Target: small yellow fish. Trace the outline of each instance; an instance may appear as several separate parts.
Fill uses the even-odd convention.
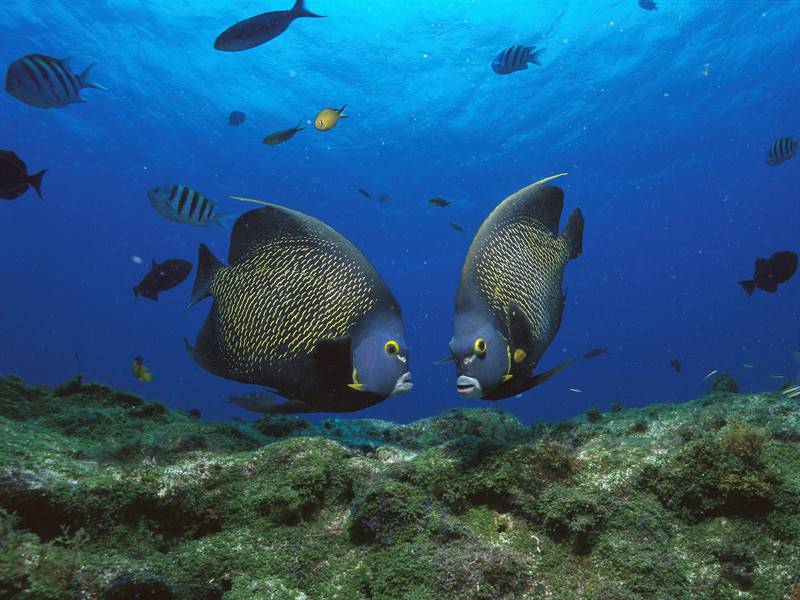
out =
[[[143,364],[143,359],[141,356],[137,356],[133,361],[132,370],[135,378],[139,381],[148,382],[152,382],[153,376],[149,369]]]
[[[328,131],[334,128],[342,118],[348,118],[344,113],[346,106],[345,104],[341,109],[326,108],[321,110],[314,120],[314,127],[320,131]]]

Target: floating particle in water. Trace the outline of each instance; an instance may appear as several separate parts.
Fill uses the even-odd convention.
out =
[[[143,260],[140,256],[136,255],[132,255],[131,258],[132,262],[136,264],[143,264],[144,261]]]
[[[707,77],[709,76],[710,72],[710,63],[705,63],[702,71],[704,76]]]

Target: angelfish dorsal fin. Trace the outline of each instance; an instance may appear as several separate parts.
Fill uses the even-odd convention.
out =
[[[254,247],[266,242],[280,238],[303,237],[318,230],[321,226],[317,220],[307,215],[274,204],[267,204],[262,208],[250,211],[240,216],[234,226],[231,236],[229,259],[229,264],[233,265],[239,260],[250,253]]]

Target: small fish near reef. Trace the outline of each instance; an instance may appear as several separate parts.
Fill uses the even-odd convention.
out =
[[[43,170],[33,175],[28,174],[27,166],[13,151],[5,150],[0,150],[0,198],[9,201],[16,199],[28,191],[29,187],[33,187],[39,197],[42,198],[41,188],[42,180],[47,170]]]
[[[186,412],[189,417],[198,419],[202,417],[202,412],[198,409],[197,408],[193,408]]]
[[[653,0],[638,0],[638,4],[641,8],[645,10],[652,11],[657,10],[657,3]]]
[[[773,254],[769,259],[757,258],[755,262],[755,272],[752,279],[738,282],[750,297],[756,288],[769,293],[777,293],[778,286],[786,282],[796,273],[798,265],[798,257],[796,253],[791,251],[782,251]]]
[[[452,202],[438,197],[433,197],[428,200],[429,204],[436,207],[447,207],[451,206]]]
[[[251,49],[267,42],[277,37],[287,30],[293,21],[299,18],[320,18],[324,17],[307,10],[305,0],[297,0],[292,9],[268,12],[244,20],[226,29],[215,41],[214,48],[218,50],[233,52]]]
[[[784,137],[777,140],[771,145],[766,154],[765,159],[766,164],[770,166],[777,166],[787,161],[795,156],[800,145],[798,141],[788,137]]]
[[[673,358],[670,362],[671,367],[677,372],[681,372],[682,370],[682,366],[681,361],[677,358]]]
[[[486,219],[475,236],[464,263],[456,297],[454,331],[450,344],[451,361],[456,365],[456,389],[462,396],[490,400],[498,400],[518,395],[548,380],[572,361],[567,361],[544,373],[532,374],[560,327],[566,298],[563,289],[563,275],[567,262],[581,256],[584,224],[582,212],[577,208],[572,211],[563,230],[559,234],[559,223],[563,207],[564,191],[547,183],[561,174],[539,181],[511,195],[497,206]]]
[[[462,226],[455,222],[451,221],[447,224],[454,230],[462,233],[466,231],[465,230]]]
[[[494,58],[491,64],[492,69],[496,74],[505,75],[527,69],[529,62],[541,66],[539,58],[545,49],[536,49],[536,47],[530,47],[519,45],[514,45],[504,50]]]
[[[153,379],[153,375],[150,371],[144,364],[142,356],[137,356],[134,360],[132,366],[132,372],[134,376],[138,381],[150,383]]]
[[[160,264],[153,260],[150,272],[148,272],[139,284],[133,288],[133,292],[136,297],[141,296],[158,302],[158,293],[172,289],[184,281],[190,273],[192,268],[192,264],[186,260],[178,259],[169,259]]]
[[[229,114],[228,121],[229,125],[233,127],[237,127],[241,125],[246,121],[246,116],[244,112],[238,111],[234,111]]]
[[[25,103],[38,108],[59,108],[72,104],[85,102],[80,93],[82,89],[91,88],[101,90],[107,90],[90,79],[91,71],[95,65],[89,65],[79,74],[74,74],[68,65],[69,59],[56,59],[42,54],[31,54],[14,61],[8,68],[5,86],[5,90],[12,96]]]
[[[180,223],[200,227],[208,227],[210,223],[215,223],[229,230],[231,221],[236,217],[232,215],[218,213],[214,202],[195,191],[183,185],[163,185],[147,191],[149,200],[158,213],[170,220]]]
[[[316,117],[314,121],[314,127],[319,131],[327,132],[335,127],[341,119],[348,118],[344,113],[346,106],[345,104],[341,109],[327,108],[321,110]]]
[[[276,145],[284,143],[290,139],[298,132],[304,129],[301,125],[303,121],[299,121],[296,127],[275,132],[268,135],[262,140],[262,144],[269,145]]]
[[[597,358],[603,355],[609,354],[608,349],[606,348],[596,348],[589,351],[583,355],[583,358],[588,360]]]
[[[214,302],[192,348],[186,341],[187,350],[202,368],[222,378],[268,388],[287,401],[249,405],[262,413],[345,412],[360,410],[413,387],[408,366],[408,353],[401,310],[390,289],[364,255],[348,240],[327,225],[309,215],[264,202],[264,207],[239,216],[231,235],[228,267],[219,261],[201,244],[191,306],[210,296]]]

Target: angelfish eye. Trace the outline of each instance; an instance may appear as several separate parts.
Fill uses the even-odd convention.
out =
[[[385,351],[388,355],[393,356],[398,354],[400,349],[399,345],[395,340],[390,340],[386,342],[384,347]]]
[[[485,340],[482,338],[478,338],[475,342],[473,348],[474,354],[479,357],[483,357],[486,353],[487,347]]]

